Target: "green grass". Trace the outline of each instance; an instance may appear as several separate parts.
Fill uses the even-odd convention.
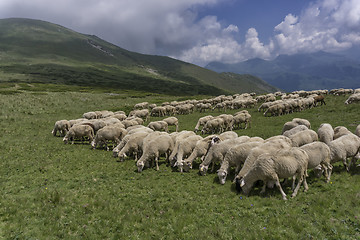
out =
[[[66,86],[61,86],[62,91],[54,91],[59,85],[21,84],[0,87],[2,91],[19,91],[15,94],[0,94],[0,128],[2,132],[0,139],[0,239],[360,239],[360,204],[359,168],[347,173],[339,163],[335,165],[331,183],[326,184],[323,178],[316,180],[309,171],[309,191],[285,202],[277,190],[270,190],[263,196],[259,196],[260,186],[253,189],[249,197],[237,194],[230,179],[223,186],[218,183],[216,173],[199,176],[196,169],[182,174],[165,166],[163,158],[158,172],[153,169],[147,169],[138,174],[134,161],[129,159],[124,162],[116,162],[111,153],[101,150],[91,150],[88,144],[63,145],[61,138],[52,136],[50,132],[56,120],[78,118],[86,111],[107,109],[112,111],[124,109],[128,112],[135,103],[145,101],[158,103],[181,99],[163,95],[134,92],[115,92],[120,95],[109,95],[105,89],[78,88],[72,91]],[[237,131],[239,135],[258,136],[265,138],[281,133],[283,123],[295,117],[308,118],[315,130],[323,122],[331,123],[333,127],[343,125],[353,131],[360,122],[359,116],[360,110],[359,105],[344,105],[345,96],[327,96],[327,105],[302,112],[279,117],[264,117],[254,109],[249,110],[253,117],[253,124],[251,129]],[[210,113],[195,114],[178,116],[181,130],[193,130],[198,118]],[[286,185],[285,192],[290,193],[290,188]],[[216,116],[220,112],[210,112]]]

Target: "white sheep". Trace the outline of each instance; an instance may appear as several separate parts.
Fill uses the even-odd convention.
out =
[[[207,121],[213,119],[214,117],[210,115],[205,116],[200,118],[199,119],[196,125],[194,130],[195,132],[199,131],[199,129],[200,127],[205,125]]]
[[[310,143],[318,140],[318,136],[316,132],[310,129],[302,131],[301,131],[292,135],[289,137],[292,142],[292,146],[295,147],[299,147],[308,143]]]
[[[178,149],[179,149],[179,145],[181,144],[184,139],[186,139],[191,136],[196,136],[196,134],[194,132],[190,131],[182,131],[180,132],[175,132],[170,134],[171,137],[174,143],[174,148],[170,156],[169,155],[170,165],[173,166],[174,166],[175,160],[176,162],[176,157]]]
[[[169,117],[162,120],[165,121],[168,125],[169,126],[175,126],[176,128],[176,130],[174,131],[178,132],[179,122],[177,118],[175,117]]]
[[[242,128],[242,124],[244,123],[244,129],[247,129],[249,125],[249,129],[251,126],[251,115],[249,113],[243,112],[241,113],[235,114],[233,119],[234,121],[234,127],[238,129]]]
[[[235,174],[237,174],[238,173],[240,169],[242,164],[243,164],[250,153],[252,149],[258,146],[264,142],[262,141],[249,141],[232,147],[226,152],[225,156],[220,168],[217,172],[219,179],[220,184],[225,184],[226,179],[231,167],[235,167]]]
[[[224,121],[222,118],[217,118],[219,117],[212,119],[207,121],[203,128],[202,128],[201,132],[202,134],[206,134],[210,133],[213,134],[218,133],[222,133],[225,128]]]
[[[359,137],[360,137],[360,124],[356,127],[355,134],[356,135]]]
[[[360,138],[354,134],[350,133],[342,136],[332,141],[328,144],[331,151],[331,163],[336,163],[334,162],[342,161],[347,171],[349,171],[352,164],[355,164],[357,156],[360,150]],[[348,164],[346,159],[351,157],[352,158],[351,162]]]
[[[131,154],[133,154],[135,157],[135,161],[139,160],[138,159],[138,155],[140,154],[142,147],[143,143],[143,139],[149,134],[149,132],[143,131],[138,131],[137,133],[131,134],[125,145],[118,154],[119,159],[120,161],[124,161],[127,156]]]
[[[96,135],[94,139],[91,143],[91,145],[93,148],[94,150],[99,144],[100,146],[104,145],[108,152],[109,150],[109,149],[107,145],[107,141],[112,141],[116,143],[117,144],[119,144],[121,139],[126,135],[127,131],[124,129],[119,127],[115,127],[110,125],[111,126],[107,126],[97,131]]]
[[[85,113],[84,113],[82,117],[91,120],[89,119],[94,119],[98,118],[98,115],[94,112],[87,112]]]
[[[299,125],[304,125],[310,129],[311,127],[311,125],[309,121],[305,119],[297,118],[292,119],[294,120],[285,123],[282,130],[282,134],[286,131],[291,129]]]
[[[70,139],[71,141],[72,139],[72,144],[74,144],[74,140],[77,139],[81,139],[84,137],[88,137],[89,141],[90,144],[94,137],[94,131],[92,127],[88,125],[75,125],[71,127],[63,139],[63,141],[66,145]]]
[[[237,185],[239,185],[245,195],[248,195],[254,183],[259,180],[263,181],[264,183],[261,193],[264,193],[268,182],[275,182],[275,184],[278,188],[281,193],[283,200],[287,200],[286,195],[282,188],[280,184],[280,179],[286,179],[290,177],[296,177],[298,180],[297,186],[293,190],[292,197],[296,196],[300,187],[303,183],[306,192],[308,190],[308,186],[306,182],[306,176],[308,160],[308,156],[305,151],[296,147],[290,148],[282,149],[273,154],[263,154],[258,157],[252,166],[249,170],[240,181],[237,181]]]
[[[346,128],[347,127],[342,126],[338,126],[334,128],[334,136],[333,138],[334,140],[340,137],[348,134],[352,134],[353,133]]]
[[[350,95],[346,101],[345,100],[345,104],[350,104],[360,102],[360,93],[358,93]]]
[[[146,126],[155,131],[159,131],[164,130],[162,131],[168,132],[168,126],[167,122],[163,121],[154,121],[156,122],[151,122]]]
[[[170,136],[168,134],[166,135],[160,135],[156,137],[146,144],[143,143],[143,153],[141,157],[137,162],[137,164],[138,172],[142,172],[144,166],[152,160],[154,159],[156,164],[156,170],[159,170],[158,161],[159,158],[161,154],[165,154],[166,156],[167,162],[171,151],[173,150],[174,144]]]
[[[250,139],[250,137],[246,136],[242,136],[237,138],[232,139],[228,139],[215,144],[210,147],[205,155],[204,160],[200,165],[199,167],[199,171],[201,175],[205,175],[207,171],[210,164],[212,163],[212,172],[214,171],[215,163],[220,162],[221,164],[227,151],[232,147],[236,145],[238,145]]]
[[[329,124],[327,123],[322,123],[318,129],[317,133],[319,138],[319,141],[326,143],[324,144],[329,144],[334,138],[334,131],[333,127]]]
[[[53,129],[51,133],[55,136],[57,135],[57,132],[59,132],[61,137],[65,136],[67,132],[68,132],[71,127],[70,122],[67,120],[58,120],[60,121],[56,121]]]
[[[178,148],[176,152],[176,160],[175,164],[173,164],[174,167],[178,167],[179,171],[182,172],[183,172],[183,165],[184,163],[183,158],[189,156],[195,148],[196,144],[198,141],[204,139],[200,136],[196,135],[194,136],[190,136],[186,138],[179,141]]]
[[[329,147],[325,143],[321,142],[311,142],[313,143],[306,144],[300,147],[300,149],[304,150],[307,154],[309,158],[308,161],[308,169],[320,168],[324,170],[324,174],[326,178],[326,182],[329,182],[330,180],[332,170],[331,159],[331,152]]]
[[[290,137],[292,135],[297,133],[301,131],[308,130],[308,128],[304,125],[299,125],[289,130],[285,131],[282,135],[287,136],[285,137]]]

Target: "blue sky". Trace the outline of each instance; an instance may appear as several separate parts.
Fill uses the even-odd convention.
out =
[[[272,59],[281,54],[309,53],[319,51],[336,52],[359,48],[360,40],[360,0],[184,0],[178,1],[166,0],[30,0],[0,0],[0,18],[19,17],[38,19],[62,25],[79,32],[96,35],[123,48],[141,53],[168,56],[188,62],[203,66],[212,61],[220,61],[226,63],[233,63],[253,58]]]

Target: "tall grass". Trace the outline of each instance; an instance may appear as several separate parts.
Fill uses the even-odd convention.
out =
[[[248,197],[237,194],[231,181],[232,174],[224,186],[218,183],[216,174],[198,175],[197,168],[182,174],[167,167],[162,158],[159,172],[152,169],[146,169],[140,174],[136,172],[135,162],[129,159],[124,162],[116,162],[111,153],[101,150],[91,150],[87,144],[64,145],[59,137],[53,137],[50,132],[56,120],[78,118],[86,111],[107,109],[111,110],[130,109],[135,103],[145,101],[159,103],[178,99],[168,96],[125,93],[113,96],[99,91],[77,92],[34,91],[29,88],[16,94],[0,95],[0,176],[1,199],[0,204],[0,239],[182,239],[360,239],[360,186],[359,169],[354,169],[348,174],[341,165],[336,163],[330,184],[326,184],[324,178],[316,179],[309,170],[309,189],[308,193],[300,192],[296,198],[283,201],[277,189],[270,190],[263,196],[259,196],[260,189],[256,186]],[[360,110],[359,105],[344,106],[345,96],[327,96],[327,105],[289,115],[277,117],[264,117],[254,109],[250,110],[253,120],[252,128],[245,130],[237,130],[239,135],[258,136],[265,138],[280,134],[283,123],[295,117],[307,118],[311,123],[314,130],[322,123],[327,122],[334,126],[343,125],[353,131],[360,122],[359,116]],[[199,117],[210,113],[194,113],[190,115],[178,116],[181,130],[192,130]],[[285,186],[285,192],[291,192],[290,186]],[[221,113],[215,111],[210,114],[216,115]]]

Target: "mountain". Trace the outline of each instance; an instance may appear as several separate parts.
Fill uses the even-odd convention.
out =
[[[321,51],[314,53],[306,54],[284,55],[280,55],[273,60],[269,61],[257,58],[233,64],[225,64],[217,62],[211,62],[205,67],[218,72],[232,72],[240,74],[249,74],[254,75],[264,80],[270,84],[286,91],[324,89],[341,88],[356,88],[360,87],[360,62],[354,59],[349,58],[339,54],[334,54]]]
[[[241,92],[256,92],[260,93],[276,91],[276,89],[260,79],[247,74],[243,75],[235,74],[219,73],[191,64],[167,57],[141,54],[134,52],[128,51],[94,36],[79,33],[58,25],[38,20],[13,18],[0,20],[0,81],[35,82],[65,84],[135,90],[178,95],[196,95],[200,94],[213,95]]]

